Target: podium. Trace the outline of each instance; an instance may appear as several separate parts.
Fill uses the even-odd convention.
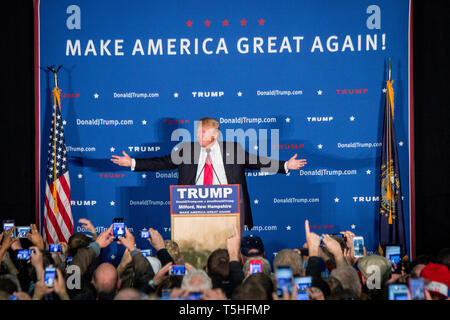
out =
[[[170,185],[171,234],[171,239],[177,243],[185,260],[198,268],[202,268],[206,265],[206,261],[212,251],[219,248],[226,248],[226,240],[230,237],[234,235],[234,226],[236,226],[240,238],[244,231],[244,215],[242,203],[242,189],[240,184],[231,184],[227,185]]]

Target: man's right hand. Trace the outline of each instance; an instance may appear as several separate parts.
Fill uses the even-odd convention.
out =
[[[100,248],[104,248],[108,246],[114,239],[112,232],[113,225],[111,225],[108,229],[102,232],[97,238],[95,242],[97,242],[100,247]]]
[[[305,219],[305,231],[306,239],[308,246],[309,253],[309,257],[315,256],[319,256],[320,237],[316,234],[310,231],[309,221]]]
[[[132,160],[130,156],[124,151],[122,151],[123,156],[119,156],[113,155],[111,161],[116,164],[120,166],[131,167],[132,165]]]

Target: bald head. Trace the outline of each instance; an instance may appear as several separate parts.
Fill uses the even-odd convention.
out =
[[[120,286],[119,280],[118,273],[116,269],[112,264],[108,263],[103,263],[98,266],[93,275],[93,284],[99,294],[114,295],[116,291]]]
[[[142,295],[136,290],[131,288],[127,288],[119,291],[119,293],[115,296],[114,300],[143,300],[142,297]]]

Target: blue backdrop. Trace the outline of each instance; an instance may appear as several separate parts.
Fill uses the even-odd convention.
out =
[[[313,231],[320,234],[350,230],[364,237],[368,252],[376,250],[378,240],[379,166],[388,58],[392,59],[392,74],[395,96],[395,116],[406,231],[409,247],[410,229],[410,124],[409,52],[410,0],[282,1],[105,1],[40,0],[35,7],[39,16],[37,49],[39,54],[37,111],[39,116],[40,177],[45,175],[52,103],[53,75],[46,71],[47,66],[63,65],[58,77],[63,96],[62,110],[69,162],[72,208],[76,232],[82,232],[78,219],[88,217],[100,231],[112,224],[113,217],[122,217],[137,237],[139,229],[151,227],[158,229],[165,238],[170,238],[169,185],[177,183],[176,172],[138,173],[113,165],[109,159],[123,150],[133,157],[149,157],[167,155],[179,141],[170,141],[174,130],[182,128],[194,133],[195,121],[205,116],[220,119],[223,135],[229,128],[258,133],[257,139],[246,139],[245,149],[256,154],[267,143],[269,156],[286,160],[296,153],[309,161],[307,166],[286,176],[248,172],[247,178],[255,226],[249,233],[262,236],[270,261],[280,249],[301,247],[304,242],[304,220],[309,219]],[[113,244],[104,255],[115,261],[122,249]],[[45,178],[41,178],[39,192],[42,219]],[[145,248],[150,245],[138,239],[138,247]]]

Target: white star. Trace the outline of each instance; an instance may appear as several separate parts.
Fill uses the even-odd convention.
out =
[[[318,90],[317,93],[317,95],[322,95],[323,91],[322,90]]]
[[[254,204],[259,204],[259,200],[257,199],[255,199],[254,202]]]
[[[286,230],[290,231],[292,228],[292,227],[288,225],[286,228]]]
[[[115,254],[111,255],[111,259],[115,260],[113,259],[115,259],[115,255],[113,255]]]
[[[351,229],[355,229],[356,227],[353,223],[351,226]]]
[[[350,121],[354,121],[355,119],[354,115],[353,117],[352,115],[350,118]]]
[[[147,123],[146,119],[145,121],[144,119],[142,122],[143,125],[146,125]]]
[[[98,99],[99,98],[99,94],[97,93],[96,93],[93,95],[95,99]]]
[[[240,91],[236,93],[238,94],[237,95],[240,97],[242,96],[242,92]]]
[[[144,173],[143,175],[142,173],[142,178],[145,179],[146,179],[147,175]]]
[[[397,144],[399,144],[399,146],[403,146],[404,142],[403,144],[403,141],[401,141]]]
[[[115,148],[113,147],[111,147],[110,150],[111,152],[115,152]]]
[[[367,170],[366,173],[368,175],[372,174],[371,173],[371,170]]]
[[[115,206],[115,202],[113,201],[111,201],[110,204],[110,206]]]
[[[78,174],[78,178],[81,179],[83,178],[83,176],[80,172],[80,174]]]
[[[382,90],[383,93],[386,93],[387,91],[386,87],[385,89],[384,87]]]
[[[320,143],[317,147],[319,148],[317,149],[322,149],[323,147],[322,143],[321,145]]]
[[[180,97],[178,96],[180,95],[176,92],[172,95],[176,98]]]
[[[254,150],[258,150],[258,146],[254,146]]]
[[[62,121],[63,125],[66,125],[67,124],[66,120],[64,120]]]
[[[337,203],[341,200],[340,199],[336,197],[334,200],[336,204]]]
[[[286,123],[290,123],[291,119],[289,118],[287,118],[285,119]]]

